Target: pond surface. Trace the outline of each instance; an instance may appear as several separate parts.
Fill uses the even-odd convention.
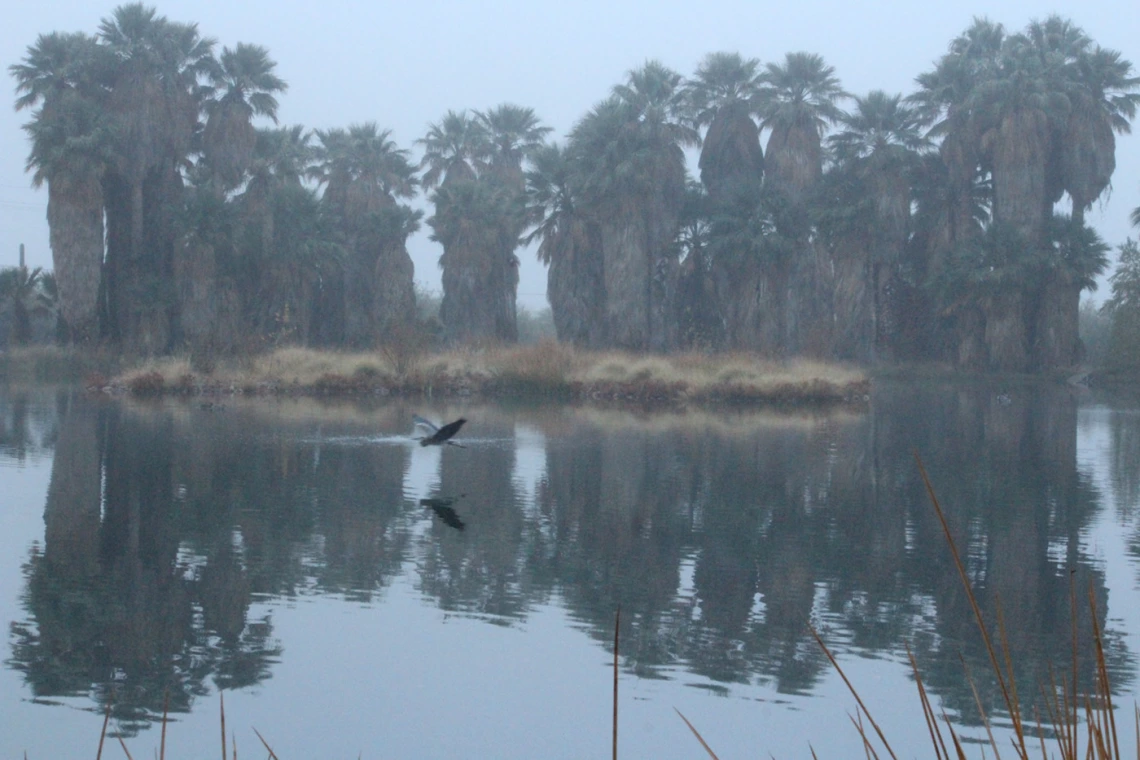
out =
[[[1052,668],[1071,668],[1070,580],[1077,591],[1080,636],[1091,642],[1090,588],[1095,598],[1125,743],[1130,745],[1140,632],[1137,553],[1140,548],[1140,411],[1056,386],[877,385],[865,409],[791,413],[745,411],[649,413],[588,408],[254,400],[113,401],[67,392],[0,392],[0,615],[8,631],[0,676],[0,757],[46,758],[94,754],[107,704],[112,704],[111,729],[138,758],[155,753],[164,699],[170,699],[169,757],[217,756],[220,691],[225,695],[226,726],[241,753],[262,752],[255,727],[281,757],[602,757],[611,751],[613,621],[620,606],[620,747],[623,758],[698,758],[706,755],[673,708],[687,716],[721,757],[810,757],[861,757],[853,700],[807,628],[818,628],[900,756],[931,755],[905,647],[914,652],[930,695],[969,738],[984,738],[963,658],[998,725],[1008,722],[966,597],[914,460],[918,452],[927,467],[988,620],[1000,599],[1023,701],[1031,701]],[[458,447],[421,447],[410,438],[413,412],[442,421],[465,416]]]

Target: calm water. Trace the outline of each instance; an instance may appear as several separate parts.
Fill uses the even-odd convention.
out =
[[[1069,575],[1076,579],[1081,633],[1092,630],[1086,591],[1094,590],[1114,686],[1130,717],[1139,650],[1140,412],[1054,387],[924,387],[880,383],[866,410],[824,414],[726,413],[648,414],[590,409],[232,400],[208,410],[195,401],[103,402],[66,392],[0,392],[0,615],[8,630],[0,677],[0,757],[67,757],[93,754],[107,701],[114,701],[112,725],[136,757],[154,753],[164,696],[169,693],[171,757],[217,756],[219,691],[224,691],[228,726],[243,755],[260,748],[255,726],[282,757],[596,757],[609,755],[614,612],[621,607],[621,748],[624,758],[699,758],[705,754],[673,709],[681,709],[722,757],[777,756],[854,756],[861,746],[848,717],[856,706],[806,628],[819,627],[900,754],[927,756],[929,745],[903,647],[914,650],[930,692],[970,737],[984,736],[959,656],[970,665],[988,708],[1000,711],[986,656],[912,455],[924,458],[988,616],[1000,597],[1023,696],[1069,660]],[[409,439],[413,412],[441,419],[466,416],[461,448],[421,448]]]

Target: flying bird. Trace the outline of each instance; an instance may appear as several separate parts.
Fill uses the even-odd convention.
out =
[[[430,431],[429,435],[418,439],[421,446],[438,445],[446,444],[464,448],[466,447],[452,439],[456,434],[466,421],[463,417],[440,427],[418,415],[413,415],[414,424]]]

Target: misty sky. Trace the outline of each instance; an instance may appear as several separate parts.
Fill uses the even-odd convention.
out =
[[[781,60],[787,51],[818,52],[832,65],[846,90],[861,96],[874,89],[911,94],[915,75],[928,69],[975,16],[986,16],[1017,32],[1029,21],[1056,12],[1071,19],[1098,43],[1140,64],[1140,9],[1134,0],[1096,0],[1048,3],[1032,0],[936,2],[809,0],[787,3],[734,0],[546,3],[539,1],[376,3],[237,0],[226,2],[170,0],[154,4],[170,20],[198,22],[201,33],[231,47],[239,41],[266,45],[291,89],[280,96],[279,123],[325,129],[370,120],[392,130],[398,144],[419,154],[412,143],[449,109],[485,109],[508,101],[533,108],[559,139],[632,68],[653,57],[687,76],[708,52],[733,51],[767,62]],[[33,191],[24,168],[28,145],[21,127],[30,115],[12,110],[14,88],[6,66],[19,61],[40,32],[73,31],[92,33],[116,5],[74,0],[51,0],[8,9],[0,33],[8,107],[0,108],[0,266],[15,266],[19,242],[27,245],[29,265],[51,267],[46,216],[46,190]],[[1140,203],[1140,136],[1119,136],[1113,192],[1086,217],[1114,247],[1131,233],[1127,214]],[[438,245],[428,240],[426,227],[408,242],[419,284],[439,290]],[[545,269],[528,250],[521,253],[520,306],[545,306]]]

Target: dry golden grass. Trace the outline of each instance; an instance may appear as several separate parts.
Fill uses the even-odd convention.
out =
[[[399,366],[384,352],[337,352],[288,347],[262,355],[219,362],[210,374],[195,373],[188,358],[174,357],[146,361],[117,376],[111,385],[142,395],[171,392],[191,394],[229,392],[263,393],[290,392],[330,395],[377,392],[473,395],[544,396],[611,401],[675,402],[698,401],[832,401],[862,397],[869,385],[865,373],[853,367],[806,360],[775,362],[744,354],[685,354],[663,355],[581,351],[549,340],[534,345],[454,350],[416,357],[416,361]]]

